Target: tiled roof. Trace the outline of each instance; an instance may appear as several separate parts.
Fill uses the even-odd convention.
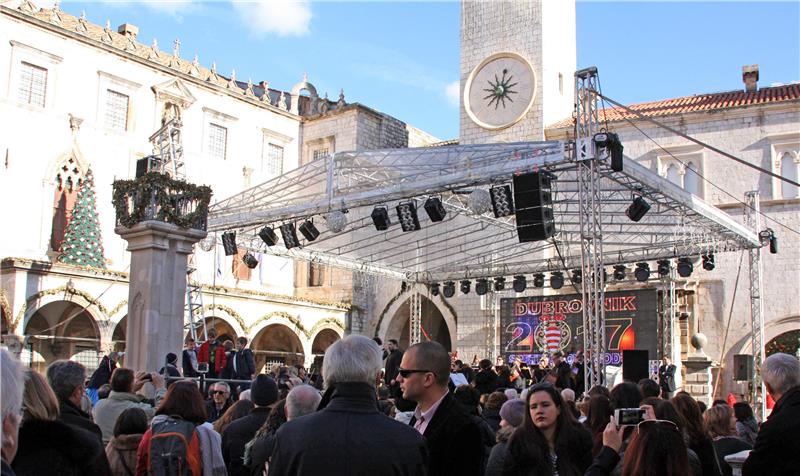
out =
[[[800,84],[790,84],[781,86],[765,87],[753,92],[746,92],[742,90],[696,95],[631,105],[627,107],[647,117],[658,117],[699,112],[707,112],[759,105],[796,101],[800,100]],[[599,110],[599,116],[601,121],[615,122],[629,119],[636,120],[637,116],[618,107]],[[571,117],[550,125],[546,129],[558,129],[570,126],[574,123]]]

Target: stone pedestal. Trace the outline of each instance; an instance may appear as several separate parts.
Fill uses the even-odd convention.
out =
[[[731,466],[733,476],[742,476],[742,467],[744,463],[747,459],[750,453],[750,450],[746,450],[740,452],[729,455],[724,457],[725,461]]]
[[[687,359],[682,361],[685,368],[685,372],[686,378],[683,386],[683,390],[690,394],[696,401],[702,401],[709,407],[712,401],[713,379],[711,371],[711,367],[713,363],[705,353],[702,348],[707,344],[707,339],[702,333],[697,333],[691,338],[691,343],[695,350]]]
[[[157,371],[164,365],[166,354],[170,352],[180,355],[183,344],[187,260],[193,245],[207,235],[205,231],[186,229],[160,221],[143,221],[130,228],[118,227],[114,231],[127,241],[131,257],[127,328],[126,333],[125,366],[136,371]]]

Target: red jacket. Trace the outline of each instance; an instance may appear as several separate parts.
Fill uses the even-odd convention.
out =
[[[224,349],[224,346],[218,342],[215,353],[214,372],[218,374],[227,366],[227,356]],[[197,358],[200,363],[210,363],[210,342],[206,340],[199,348]]]

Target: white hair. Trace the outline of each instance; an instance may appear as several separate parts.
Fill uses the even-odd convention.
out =
[[[561,396],[564,401],[575,401],[575,393],[572,389],[566,388],[561,391]]]
[[[516,390],[517,389],[506,389],[504,393],[505,393],[506,397],[510,400],[518,398],[518,394]]]
[[[302,384],[293,388],[288,394],[286,400],[286,413],[287,421],[315,412],[321,400],[321,396],[318,390],[311,386],[306,384]]]
[[[324,356],[322,374],[326,387],[337,383],[348,382],[355,382],[366,383],[374,387],[378,373],[382,366],[382,352],[376,343],[370,338],[360,335],[350,335],[336,342],[329,347]]]
[[[2,421],[8,416],[14,414],[19,415],[22,404],[24,385],[24,373],[21,365],[5,348],[0,351],[0,380],[2,384],[0,388],[0,395],[2,411]]]
[[[249,389],[247,389],[239,393],[239,400],[251,400],[251,390]]]
[[[764,382],[769,385],[773,392],[782,395],[792,388],[796,386],[800,385],[800,362],[796,357],[783,353],[777,353],[768,357],[764,362],[762,366],[762,377]]]

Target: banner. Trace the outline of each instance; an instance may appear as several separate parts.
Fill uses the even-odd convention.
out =
[[[567,356],[567,360],[571,362],[576,352],[583,349],[583,303],[579,294],[514,298],[503,298],[500,302],[500,334],[501,354],[507,363],[518,357],[529,364],[537,364],[541,355],[560,351]],[[622,351],[636,349],[649,351],[650,360],[659,358],[658,343],[657,290],[653,289],[606,292],[604,301],[607,350],[605,361],[607,365],[621,365]]]

